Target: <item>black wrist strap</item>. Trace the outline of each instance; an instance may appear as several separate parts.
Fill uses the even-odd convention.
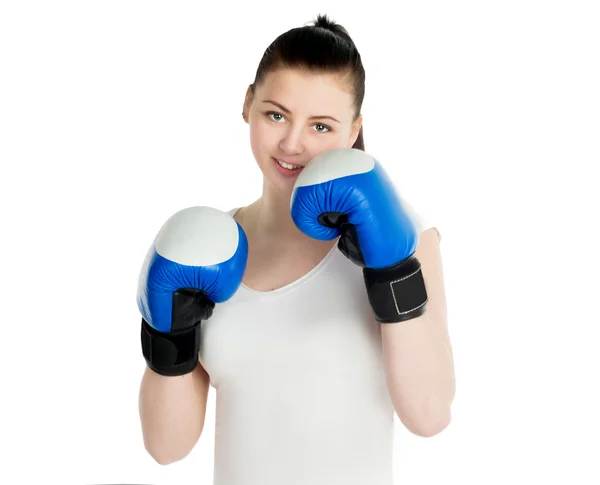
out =
[[[192,372],[198,364],[198,354],[200,347],[201,323],[199,322],[191,327],[171,333],[159,332],[153,328],[142,318],[141,333],[142,350],[148,366],[154,371],[165,376],[180,376]]]
[[[425,312],[428,299],[420,263],[416,257],[412,256],[394,266],[382,269],[362,268],[368,296],[377,321],[381,323],[395,323],[412,319],[421,315]]]

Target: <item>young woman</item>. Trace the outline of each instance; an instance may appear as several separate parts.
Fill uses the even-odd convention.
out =
[[[140,411],[145,447],[161,465],[183,459],[193,449],[203,429],[209,385],[216,389],[215,485],[335,485],[392,485],[394,412],[411,432],[424,437],[440,433],[449,423],[455,384],[451,346],[446,324],[446,310],[438,231],[400,199],[377,168],[340,177],[334,182],[363,184],[360,192],[374,194],[354,207],[365,217],[367,229],[352,227],[336,237],[323,237],[305,224],[314,198],[338,198],[339,186],[320,196],[299,190],[313,179],[321,192],[323,180],[336,171],[371,163],[364,150],[361,109],[366,79],[359,52],[345,29],[320,15],[313,25],[290,30],[277,38],[267,49],[243,103],[243,118],[249,126],[252,151],[263,176],[263,195],[249,205],[226,213],[202,207],[181,211],[162,227],[141,274],[139,304],[143,315],[142,342],[148,365],[141,384]],[[421,269],[384,282],[399,285],[395,294],[375,295],[378,282],[362,270],[369,257],[388,257],[397,241],[408,242],[404,261],[418,261]],[[349,219],[330,207],[327,220],[320,218],[313,227],[327,228]],[[341,164],[330,158],[313,170],[307,164],[331,153],[341,153]],[[390,307],[406,317],[385,319]],[[419,310],[398,311],[403,302]],[[345,186],[345,193],[351,198],[359,191]],[[384,220],[376,235],[373,220]],[[377,250],[365,247],[369,238]]]

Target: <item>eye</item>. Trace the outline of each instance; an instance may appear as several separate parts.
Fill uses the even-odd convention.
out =
[[[279,123],[283,121],[285,119],[284,116],[279,113],[270,111],[265,113],[271,120],[276,122]],[[331,131],[331,128],[326,125],[318,123],[312,126],[319,127],[316,131],[319,133],[326,133]]]
[[[331,130],[330,129],[330,128],[325,125],[321,124],[317,124],[313,126],[320,127],[321,127],[325,129],[325,131],[317,130],[320,133],[326,133]]]
[[[280,117],[282,117],[279,119],[283,119],[283,117],[280,113],[274,112],[267,112],[266,115],[271,119],[274,121],[279,122],[279,121],[280,120],[272,118],[275,116]]]

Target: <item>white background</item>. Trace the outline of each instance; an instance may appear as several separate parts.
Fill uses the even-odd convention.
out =
[[[457,391],[451,426],[435,438],[418,438],[397,424],[396,479],[397,484],[470,483],[599,483],[600,421],[598,336],[599,318],[598,196],[600,151],[600,17],[593,1],[417,1],[400,3],[329,1],[223,3],[134,1],[5,1],[0,8],[0,50],[1,344],[0,483],[90,484],[94,483],[211,484],[215,393],[211,387],[205,432],[187,459],[165,467],[154,462],[143,448],[137,402],[144,362],[139,341],[139,316],[135,301],[138,272],[150,242],[166,218],[183,207],[206,204],[226,210],[253,201],[261,192],[261,175],[254,162],[241,112],[243,98],[265,48],[281,33],[326,13],[346,27],[360,50],[367,73],[367,91],[363,109],[366,149],[381,160],[406,199],[441,231],[451,336],[456,359]]]

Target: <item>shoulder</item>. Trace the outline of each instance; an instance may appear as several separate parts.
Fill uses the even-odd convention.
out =
[[[437,266],[441,257],[440,252],[440,246],[441,236],[440,231],[436,223],[430,215],[420,208],[415,207],[413,203],[405,198],[401,197],[402,206],[412,222],[418,235],[418,241],[415,255],[422,265],[428,267]],[[430,276],[434,275],[430,269]],[[426,270],[424,267],[423,271],[425,275]]]
[[[433,217],[421,207],[417,207],[414,203],[403,196],[400,196],[401,203],[404,210],[412,222],[420,238],[428,239],[432,237],[437,237],[438,241],[441,240],[441,234],[438,226]]]
[[[440,246],[441,236],[437,227],[431,226],[419,233],[419,238],[415,255],[416,255],[419,260],[419,255],[424,256],[433,256],[438,254],[441,250]]]

